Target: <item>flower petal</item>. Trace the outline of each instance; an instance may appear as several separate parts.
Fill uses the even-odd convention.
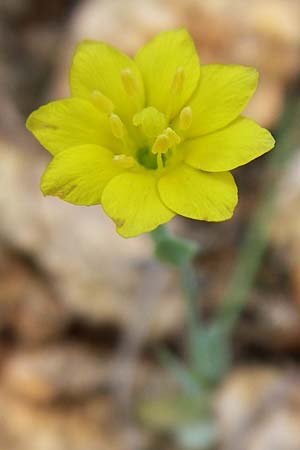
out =
[[[108,184],[104,190],[102,197],[102,205],[104,210],[112,219],[116,224],[117,230],[120,235],[124,237],[131,237],[151,230],[155,228],[160,224],[164,223],[170,220],[174,215],[161,201],[157,192],[157,178],[151,173],[144,171],[140,173],[123,173],[113,178]]]
[[[44,195],[52,195],[57,196],[68,202],[79,205],[89,205],[101,203],[101,196],[104,188],[111,178],[119,174],[121,170],[117,164],[113,161],[113,153],[103,147],[92,145],[82,145],[82,146],[70,148],[59,153],[52,159],[44,173],[41,180],[41,189]]]
[[[107,116],[101,112],[89,102],[82,99],[72,98],[63,99],[51,102],[39,108],[31,113],[26,122],[27,127],[45,148],[55,155],[60,151],[75,146],[83,144],[93,144],[102,145],[116,151],[120,149],[122,144],[120,140],[116,139],[112,134]]]
[[[177,29],[159,33],[143,47],[137,53],[135,60],[143,76],[146,91],[147,105],[153,106],[162,112],[166,113],[172,118],[179,112],[196,88],[199,78],[200,73],[199,58],[192,39],[188,32],[184,29]],[[182,81],[182,90],[178,84],[178,90],[174,84],[174,78],[178,69],[183,71],[182,80],[178,80],[179,84]],[[175,92],[172,94],[172,85]]]
[[[273,148],[275,143],[274,139],[269,131],[259,126],[256,122],[244,117],[240,117],[223,129],[195,139],[185,141],[180,149],[186,153],[185,161],[190,165],[196,168],[211,172],[221,172],[231,170],[248,162],[260,156]]]
[[[73,96],[82,97],[87,99],[91,99],[93,92],[98,91],[110,99],[114,105],[114,112],[119,115],[126,124],[131,123],[131,119],[132,115],[144,106],[144,88],[141,75],[136,65],[133,60],[114,47],[102,42],[90,40],[86,40],[78,45],[74,55],[70,72],[70,81],[71,91]],[[126,70],[128,75],[128,68],[132,79],[132,92],[128,93],[122,80],[122,71]]]
[[[219,129],[225,126],[235,119],[241,112],[256,89],[258,78],[258,73],[255,68],[238,65],[232,65],[210,64],[201,67],[201,75],[199,84],[195,93],[189,104],[192,110],[192,124],[184,135],[188,137],[196,137]]]
[[[233,177],[229,172],[215,173],[209,173],[197,170],[183,164],[178,166],[161,178],[158,184],[158,188],[161,198],[167,207],[179,214],[190,218],[209,221],[220,221],[229,219],[232,215],[237,202],[237,188]]]

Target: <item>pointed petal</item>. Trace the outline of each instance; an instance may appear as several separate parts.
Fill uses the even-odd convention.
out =
[[[104,210],[112,219],[116,224],[117,230],[120,235],[124,237],[131,237],[151,230],[157,227],[157,226],[170,220],[174,215],[161,201],[157,192],[157,179],[153,174],[146,171],[139,173],[123,173],[113,178],[108,184],[104,190],[102,197],[102,205]]]
[[[70,72],[70,83],[72,95],[78,97],[90,99],[94,91],[98,91],[110,99],[114,105],[114,112],[119,115],[126,124],[131,123],[131,119],[132,115],[144,106],[144,88],[141,75],[136,65],[133,60],[114,47],[103,42],[87,40],[78,45],[74,55]],[[130,92],[126,91],[126,79],[124,84],[121,77],[124,72],[132,78],[132,84]]]
[[[122,143],[112,135],[107,116],[101,112],[89,102],[82,99],[72,98],[63,99],[51,102],[39,108],[31,113],[27,120],[26,125],[38,140],[50,153],[55,154],[67,148],[83,144],[91,144],[102,145],[116,151],[120,150]]]
[[[189,104],[192,110],[192,123],[188,130],[184,133],[186,137],[195,137],[203,135],[219,129],[227,125],[235,119],[242,111],[253,94],[257,86],[258,76],[256,69],[249,67],[238,65],[209,64],[201,67],[201,75],[199,84]]]
[[[210,221],[222,221],[230,218],[232,215],[237,202],[237,188],[234,180],[232,176],[229,172],[215,173],[208,173],[197,170],[185,165],[179,165],[160,179],[158,184],[158,188],[160,196],[166,206],[178,214],[194,219]]]
[[[269,131],[259,126],[256,122],[244,117],[240,117],[226,127],[220,130],[204,136],[184,142],[181,149],[186,153],[185,160],[191,166],[205,171],[214,172],[222,172],[230,170],[247,163],[252,160],[260,156],[273,148],[275,143],[274,139]]]
[[[62,151],[55,156],[50,163],[44,173],[41,180],[41,189],[44,195],[50,195],[57,196],[64,200],[77,205],[89,205],[101,203],[101,196],[104,188],[111,178],[119,174],[121,170],[117,164],[113,161],[113,153],[103,147],[92,145],[83,145],[81,146],[67,149]]]
[[[162,112],[168,113],[171,118],[175,116],[192,94],[196,87],[198,82],[200,73],[199,58],[192,39],[188,32],[184,29],[177,29],[159,33],[143,47],[139,51],[136,56],[135,60],[142,74],[145,84],[147,103],[148,106],[153,106]],[[178,69],[183,70],[182,80],[177,80],[179,84],[182,82],[182,90],[179,85],[177,90],[173,83]],[[176,92],[172,94],[172,86]]]

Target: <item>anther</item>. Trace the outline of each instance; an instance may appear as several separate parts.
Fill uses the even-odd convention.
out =
[[[180,93],[182,89],[184,80],[184,70],[181,66],[177,68],[177,69],[174,76],[171,89],[171,93],[174,95],[176,95]]]
[[[111,100],[99,91],[98,90],[94,90],[92,93],[92,100],[95,106],[99,107],[100,110],[105,113],[109,114],[113,111],[114,107],[114,106]]]
[[[121,139],[121,141],[124,137],[124,126],[121,120],[117,114],[111,113],[109,118],[110,122],[111,129],[113,134],[117,139]]]
[[[181,130],[186,130],[189,128],[190,128],[192,121],[192,111],[191,107],[187,106],[181,110],[179,118],[179,126]]]
[[[135,75],[131,69],[129,68],[123,68],[121,71],[121,77],[124,88],[128,95],[133,96],[137,91],[137,81]]]
[[[168,127],[165,131],[164,133],[166,134],[169,140],[170,146],[171,147],[172,147],[179,144],[181,141],[180,137],[177,134],[172,128]]]
[[[127,169],[131,168],[136,164],[135,160],[132,156],[128,156],[124,154],[120,154],[118,155],[114,155],[113,160],[121,167],[125,169]]]
[[[170,141],[167,135],[165,134],[160,134],[156,139],[153,145],[151,150],[153,154],[164,153],[170,148]]]

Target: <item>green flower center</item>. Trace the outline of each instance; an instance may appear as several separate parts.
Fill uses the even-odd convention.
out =
[[[115,155],[114,159],[124,168],[132,168],[138,163],[145,168],[149,170],[162,170],[170,159],[176,155],[179,156],[176,148],[181,141],[180,137],[168,124],[167,116],[152,106],[143,109],[134,115],[132,119],[132,123],[137,129],[137,133],[136,137],[138,145],[138,149],[135,154],[131,156],[127,153]],[[128,133],[120,117],[110,111],[109,116],[111,131],[116,138],[122,140],[125,148],[129,145],[127,137]],[[190,126],[192,118],[191,108],[188,106],[182,109],[179,118],[179,128],[184,131]],[[103,103],[103,98],[97,91],[96,100]],[[105,104],[109,110],[110,105],[107,101]]]
[[[143,166],[148,169],[153,170],[157,169],[158,165],[157,164],[157,159],[156,155],[154,155],[148,147],[143,147],[138,150],[136,154],[136,158],[139,164]]]
[[[111,131],[114,137],[122,141],[124,152],[114,156],[114,160],[124,168],[132,168],[138,163],[147,169],[154,170],[160,170],[164,168],[171,157],[176,155],[179,156],[176,148],[181,141],[180,137],[169,125],[170,112],[172,108],[172,103],[174,96],[178,95],[182,90],[184,79],[184,70],[180,65],[175,73],[171,88],[169,104],[167,106],[165,114],[161,112],[152,106],[145,107],[132,116],[132,123],[137,129],[137,133],[134,133],[137,140],[136,147],[128,135],[128,130],[118,115],[114,113],[114,106],[111,100],[98,90],[94,90],[91,97],[94,104],[101,109],[102,112],[108,115]],[[137,87],[137,81],[134,74],[131,69],[127,67],[121,70],[120,74],[124,88],[129,96],[135,96]],[[191,126],[192,120],[192,111],[190,106],[186,106],[180,111],[179,118],[179,129],[183,131],[187,130]],[[130,151],[130,146],[139,148],[134,156]]]
[[[133,123],[140,131],[144,144],[137,152],[136,156],[138,163],[150,170],[161,169],[165,166],[167,159],[171,156],[173,148],[180,143],[181,139],[173,129],[169,127],[165,115],[153,107],[148,107],[133,116]]]
[[[139,164],[146,168],[150,170],[154,170],[158,168],[157,155],[153,154],[153,153],[149,147],[143,147],[138,150],[136,154],[136,158]],[[163,166],[165,166],[167,161],[171,157],[172,153],[172,150],[168,150],[168,152],[161,155]]]

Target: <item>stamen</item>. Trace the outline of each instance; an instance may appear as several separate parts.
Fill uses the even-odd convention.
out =
[[[136,161],[135,160],[132,156],[128,156],[124,154],[119,154],[121,155],[115,155],[113,158],[116,163],[121,167],[125,169],[128,169],[133,167],[136,165]]]
[[[157,156],[157,167],[159,170],[163,169],[163,164],[162,153],[158,153]]]
[[[136,77],[132,70],[129,68],[123,68],[121,71],[121,77],[124,88],[128,95],[133,96],[137,91],[137,82]]]
[[[114,106],[111,100],[99,91],[98,90],[94,90],[92,93],[92,100],[95,105],[96,106],[100,108],[102,112],[109,114],[113,112]]]
[[[110,124],[113,135],[118,139],[119,139],[123,140],[124,136],[124,126],[121,120],[118,115],[117,115],[113,113],[110,116]]]
[[[170,148],[170,142],[168,136],[165,134],[160,134],[156,139],[153,145],[151,150],[153,154],[164,153]]]
[[[175,73],[174,78],[172,83],[171,92],[172,95],[178,95],[182,90],[184,80],[185,72],[184,74],[184,70],[181,66],[179,67],[178,67]]]
[[[190,106],[186,106],[181,110],[179,118],[179,126],[181,130],[186,130],[191,127],[192,121],[192,110]]]
[[[172,128],[168,127],[165,131],[165,133],[169,139],[170,145],[170,147],[172,147],[180,143],[181,141],[181,139],[177,134]]]

